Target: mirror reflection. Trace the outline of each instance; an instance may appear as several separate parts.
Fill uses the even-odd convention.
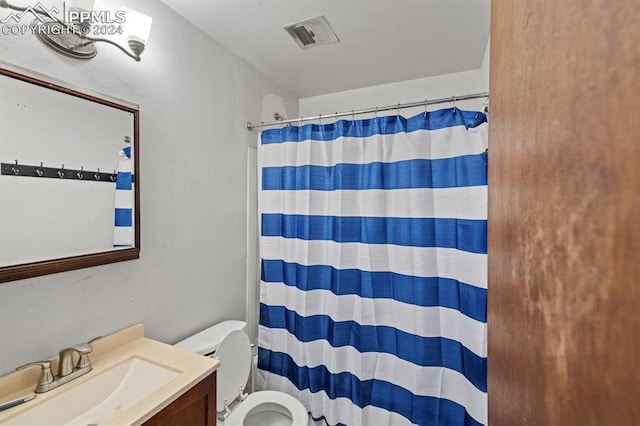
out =
[[[41,269],[46,273],[126,259],[105,257],[105,253],[135,250],[124,257],[136,259],[138,246],[136,173],[137,155],[137,108],[118,103],[3,69],[0,73],[0,127],[2,131],[0,142],[0,160],[2,164],[0,180],[0,236],[2,243],[0,251],[0,282],[7,267],[25,265],[24,269],[32,266],[56,260],[51,269]],[[74,264],[64,264],[60,259],[73,259]]]

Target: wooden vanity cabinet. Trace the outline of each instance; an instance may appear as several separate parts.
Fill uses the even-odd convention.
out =
[[[193,387],[142,425],[146,426],[216,426],[216,373],[215,371]]]

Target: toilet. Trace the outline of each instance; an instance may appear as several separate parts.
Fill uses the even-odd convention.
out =
[[[302,403],[290,395],[277,391],[260,391],[249,394],[244,393],[252,365],[252,354],[250,341],[246,333],[246,322],[228,320],[204,330],[174,345],[185,350],[216,358],[221,362],[217,374],[217,401],[218,426],[307,426],[309,421],[307,410]]]

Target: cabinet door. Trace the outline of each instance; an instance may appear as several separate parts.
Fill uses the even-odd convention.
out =
[[[145,423],[144,426],[216,426],[216,373],[214,372],[196,385]]]

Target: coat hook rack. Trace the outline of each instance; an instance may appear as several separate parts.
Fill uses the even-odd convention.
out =
[[[95,171],[85,170],[83,165],[78,169],[67,169],[63,163],[60,167],[44,167],[42,162],[37,166],[24,164],[20,164],[17,159],[12,163],[0,163],[0,174],[8,176],[21,177],[48,178],[62,179],[67,180],[101,182],[112,183],[117,180],[117,173],[115,170],[111,173],[100,172],[99,168]],[[135,182],[135,175],[131,177]]]

